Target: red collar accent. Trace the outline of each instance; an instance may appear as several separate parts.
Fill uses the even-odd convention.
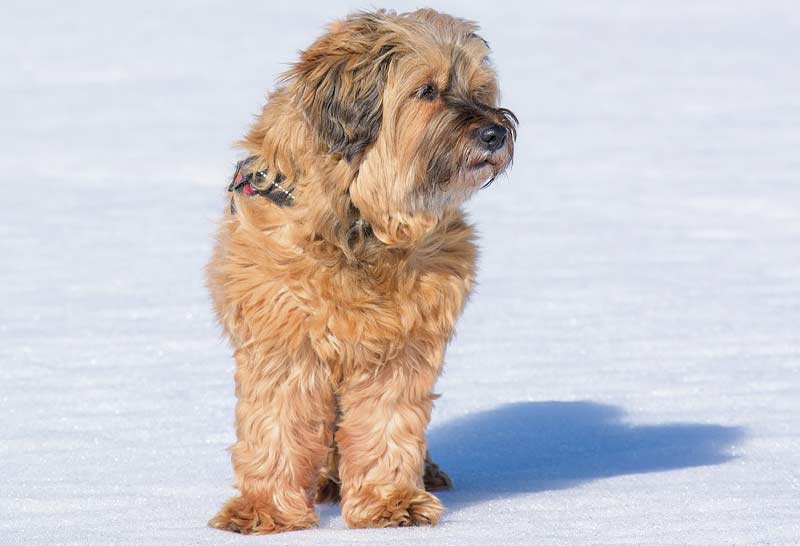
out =
[[[253,185],[254,180],[261,181],[269,178],[268,171],[264,170],[256,171],[248,171],[247,167],[256,161],[256,156],[252,156],[237,163],[237,167],[232,180],[228,188],[228,192],[239,192],[249,197],[257,195],[267,198],[277,205],[282,207],[294,205],[294,197],[292,189],[286,189],[282,184],[286,178],[278,172],[267,187],[263,189]],[[231,213],[235,213],[234,198],[232,195],[231,202]]]

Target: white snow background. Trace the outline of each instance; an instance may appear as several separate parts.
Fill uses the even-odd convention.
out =
[[[212,316],[202,274],[237,153],[230,145],[244,133],[276,77],[329,20],[364,5],[320,2],[3,2],[0,28],[0,545],[367,544],[484,545],[789,545],[800,540],[800,3],[723,0],[656,2],[598,0],[593,2],[432,2],[436,8],[480,21],[500,74],[505,103],[522,120],[512,173],[475,198],[469,208],[481,234],[480,284],[459,325],[437,390],[442,393],[429,430],[433,457],[455,478],[456,490],[440,494],[448,509],[438,528],[347,531],[337,506],[322,507],[320,529],[267,537],[245,537],[209,529],[204,524],[233,491],[227,448],[233,441],[233,363]],[[418,5],[400,0],[390,6],[404,11]]]

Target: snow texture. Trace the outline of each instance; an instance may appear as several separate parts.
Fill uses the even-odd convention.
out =
[[[430,432],[431,452],[456,481],[456,490],[440,494],[448,509],[438,528],[347,531],[337,506],[321,507],[321,529],[269,537],[245,537],[208,529],[204,523],[233,491],[227,448],[233,441],[233,363],[212,316],[202,274],[237,153],[230,144],[243,134],[275,78],[327,21],[362,5],[319,2],[5,2],[0,22],[0,178],[2,189],[0,247],[0,545],[354,544],[511,545],[787,545],[800,543],[800,257],[800,8],[796,2],[598,0],[594,2],[435,3],[441,9],[480,21],[501,76],[505,102],[522,120],[514,169],[469,205],[483,242],[478,286],[451,345]],[[406,10],[417,6],[400,0],[390,7]]]

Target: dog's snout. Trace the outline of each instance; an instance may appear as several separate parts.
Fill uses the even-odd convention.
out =
[[[505,143],[508,133],[507,129],[500,125],[496,124],[492,124],[487,126],[482,127],[477,130],[477,139],[482,147],[489,151],[493,152],[502,147]]]

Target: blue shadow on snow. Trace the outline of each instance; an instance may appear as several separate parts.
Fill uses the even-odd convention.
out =
[[[671,424],[639,426],[623,423],[624,411],[617,407],[583,401],[579,402],[530,402],[509,404],[453,420],[433,428],[429,434],[429,448],[434,460],[450,475],[455,484],[454,491],[442,495],[447,505],[456,506],[509,495],[565,488],[587,481],[621,475],[663,471],[697,466],[721,464],[733,458],[727,451],[744,436],[742,428],[707,424]]]

